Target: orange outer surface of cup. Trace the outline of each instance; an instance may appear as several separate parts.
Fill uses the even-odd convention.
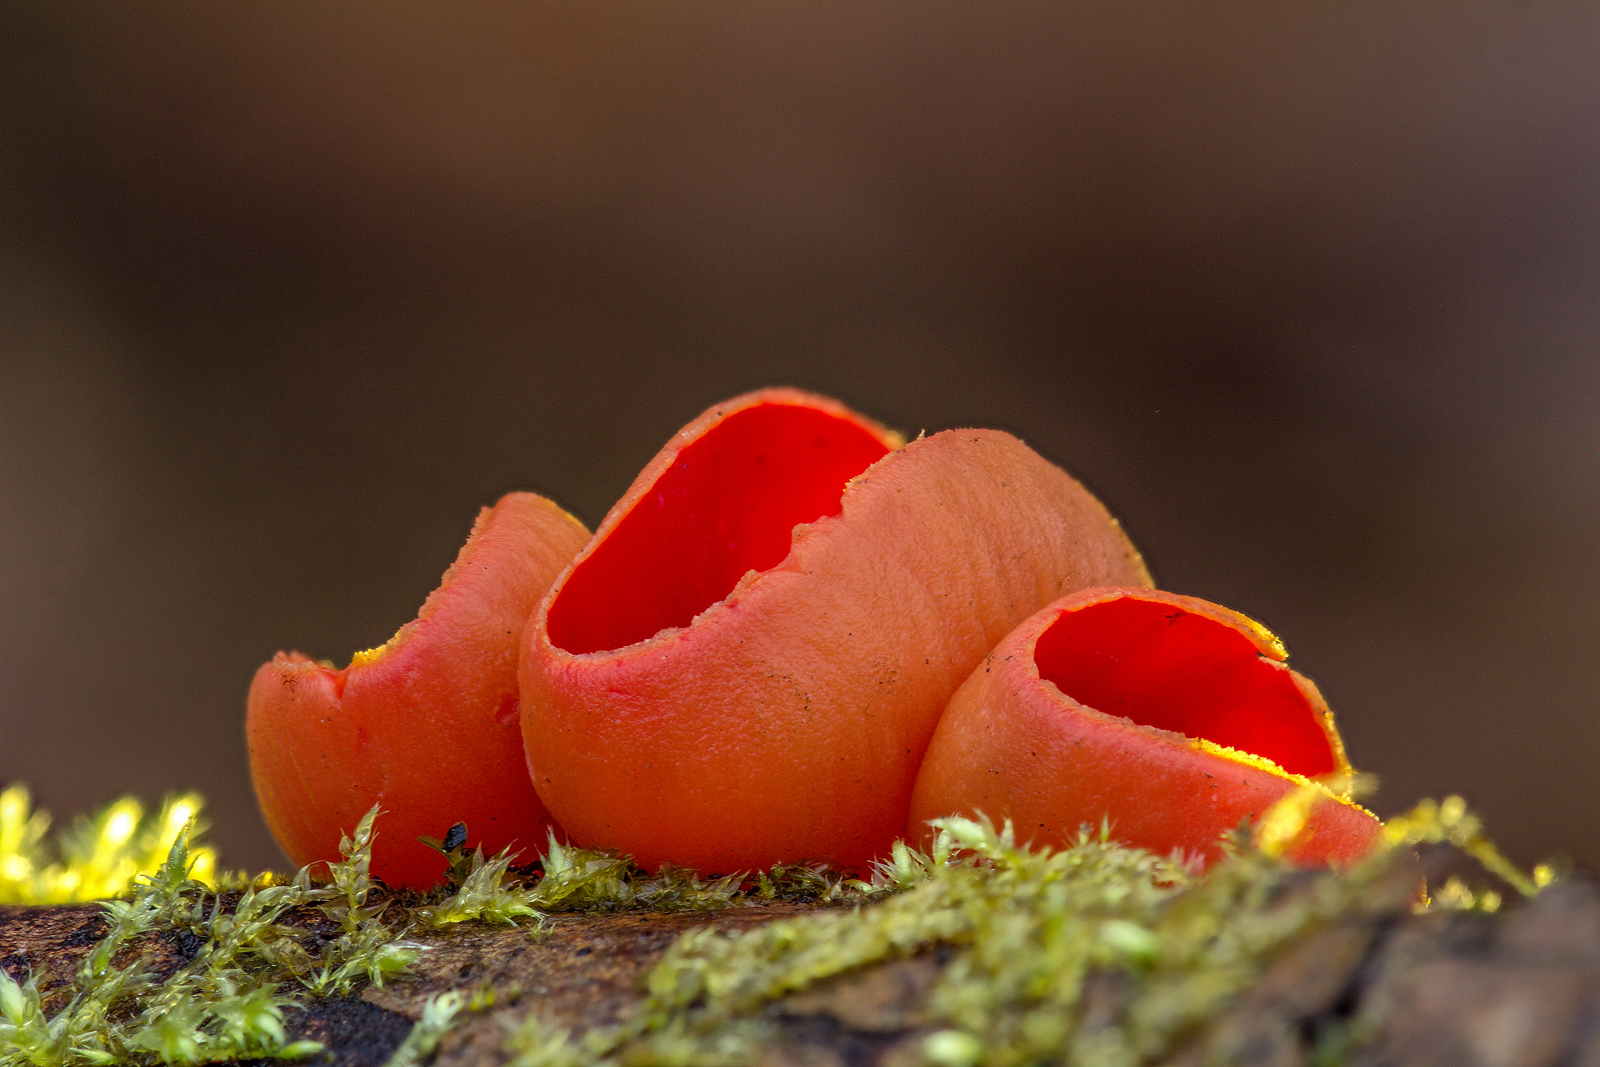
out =
[[[546,598],[526,631],[520,671],[524,738],[536,788],[552,814],[580,845],[620,850],[649,869],[668,862],[707,872],[733,872],[806,859],[857,870],[886,851],[904,826],[915,771],[947,699],[995,643],[1041,605],[1083,585],[1149,582],[1141,560],[1113,518],[1080,484],[1007,433],[980,430],[944,431],[889,452],[847,482],[838,512],[794,527],[787,555],[774,565],[745,572],[730,591],[687,621],[618,647],[569,651],[551,642],[550,614],[569,583],[635,508],[662,507],[654,488],[688,448],[741,411],[790,404],[828,413],[877,435],[885,450],[896,443],[888,433],[829,400],[790,390],[764,390],[717,406],[683,429],[642,473]]]
[[[1350,864],[1367,854],[1376,843],[1382,824],[1370,813],[1315,781],[1319,777],[1337,785],[1351,773],[1329,711],[1312,683],[1281,665],[1287,654],[1272,635],[1246,617],[1202,600],[1149,589],[1088,589],[1056,602],[1029,618],[994,649],[950,701],[927,752],[915,786],[908,827],[911,840],[928,840],[927,820],[953,814],[1013,820],[1018,840],[1063,847],[1076,839],[1083,825],[1096,829],[1108,819],[1112,838],[1163,854],[1178,849],[1209,862],[1221,856],[1221,837],[1304,785],[1318,790],[1305,826],[1284,851],[1296,862]],[[1276,667],[1286,676],[1279,707],[1298,721],[1280,725],[1299,731],[1297,760],[1315,778],[1294,774],[1260,756],[1097,710],[1042,677],[1035,655],[1041,637],[1067,613],[1090,611],[1125,597],[1157,606],[1170,621],[1189,616],[1240,635],[1230,655]],[[1251,662],[1231,666],[1270,675]],[[1123,657],[1120,648],[1104,652],[1110,660]],[[1234,727],[1235,734],[1248,735],[1249,724]]]
[[[391,885],[428,889],[445,869],[443,857],[415,840],[420,835],[440,837],[458,820],[468,824],[468,844],[492,853],[513,844],[531,854],[544,843],[551,820],[528,780],[518,724],[516,659],[521,630],[553,579],[588,539],[583,525],[551,502],[531,493],[511,493],[480,513],[469,539],[415,619],[379,648],[358,655],[341,671],[294,653],[279,653],[257,671],[248,695],[246,730],[253,781],[264,818],[283,851],[297,865],[338,859],[341,834],[350,831],[374,803],[381,805],[371,871]]]

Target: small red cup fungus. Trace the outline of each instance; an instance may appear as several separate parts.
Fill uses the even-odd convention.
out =
[[[297,865],[338,859],[341,834],[350,831],[373,804],[381,805],[371,871],[391,885],[427,888],[445,871],[445,859],[416,840],[421,835],[440,837],[458,820],[469,826],[468,844],[492,853],[514,843],[531,853],[544,843],[551,821],[528,779],[519,727],[516,662],[523,627],[551,582],[588,539],[585,527],[550,501],[530,493],[511,493],[481,512],[465,546],[416,617],[379,648],[357,654],[344,670],[281,651],[257,672],[248,695],[246,729],[253,782],[265,820],[284,853]]]
[[[1028,619],[995,648],[949,702],[917,778],[908,826],[914,839],[927,837],[926,820],[956,813],[1012,820],[1019,839],[1060,847],[1076,839],[1080,827],[1109,821],[1113,838],[1165,854],[1176,849],[1211,860],[1220,856],[1222,836],[1301,789],[1313,790],[1305,821],[1282,851],[1297,862],[1351,864],[1376,843],[1381,824],[1346,796],[1351,771],[1329,710],[1313,683],[1283,665],[1287,654],[1277,638],[1245,616],[1202,600],[1149,589],[1088,589],[1057,601]]]
[[[886,851],[904,827],[916,768],[948,698],[994,645],[1026,616],[1062,594],[1088,585],[1148,583],[1141,560],[1115,521],[1080,484],[1006,433],[978,430],[947,431],[902,445],[894,435],[826,398],[774,388],[716,405],[680,432],[644,470],[547,596],[525,634],[520,671],[524,738],[535,787],[553,815],[580,845],[620,850],[650,869],[668,861],[706,872],[728,872],[808,859],[856,870]]]

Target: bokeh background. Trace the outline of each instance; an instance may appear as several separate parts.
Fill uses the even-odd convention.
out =
[[[827,391],[909,433],[973,424],[1010,429],[1080,476],[1124,519],[1164,586],[1238,607],[1276,629],[1339,712],[1354,761],[1382,778],[1382,813],[1461,791],[1517,859],[1563,854],[1600,867],[1600,697],[1600,6],[1584,0],[1050,2],[582,0],[495,3],[3,2],[0,34],[0,783],[21,780],[62,820],[121,793],[204,792],[227,864],[281,864],[251,798],[240,724],[254,667],[283,646],[337,659],[386,639],[438,581],[480,506],[513,487],[547,492],[593,525],[672,431],[714,401],[768,383]]]

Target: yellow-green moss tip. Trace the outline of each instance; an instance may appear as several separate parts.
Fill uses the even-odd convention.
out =
[[[82,820],[51,843],[44,839],[51,819],[46,812],[33,810],[28,790],[19,784],[0,792],[0,903],[41,904],[73,903],[115,896],[130,891],[138,879],[153,875],[161,866],[185,827],[193,838],[204,826],[198,819],[203,801],[194,793],[169,797],[155,813],[149,813],[139,801],[127,796],[111,803],[95,815]],[[216,855],[211,849],[197,845],[189,852],[191,878],[209,885],[216,883]]]

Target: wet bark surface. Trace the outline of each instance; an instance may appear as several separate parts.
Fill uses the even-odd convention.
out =
[[[1413,879],[1375,886],[1373,907],[1310,932],[1278,953],[1259,981],[1184,1043],[1170,1067],[1237,1064],[1253,1067],[1387,1067],[1487,1067],[1600,1066],[1600,883],[1581,873],[1557,882],[1533,900],[1495,912],[1412,912]],[[346,998],[313,1000],[290,1020],[293,1036],[314,1038],[328,1046],[321,1061],[351,1067],[380,1067],[405,1037],[429,997],[452,988],[476,995],[480,1009],[465,1013],[443,1039],[432,1062],[444,1067],[503,1064],[507,1030],[528,1013],[575,1033],[617,1023],[639,1002],[638,979],[682,932],[701,925],[744,930],[806,909],[788,904],[755,906],[714,913],[555,916],[537,937],[528,929],[467,924],[418,937],[430,946],[413,967],[415,978]],[[938,949],[843,975],[767,1005],[762,1011],[776,1029],[762,1066],[879,1065],[898,1067],[920,1063],[923,1039],[938,1027],[925,1011],[929,996],[954,952]],[[97,906],[0,907],[0,966],[17,979],[32,971],[44,990],[62,991],[77,963],[106,928]],[[1116,973],[1092,974],[1083,995],[1079,1027],[1115,1026],[1131,995],[1130,983]],[[157,971],[175,969],[192,950],[168,936],[139,946]]]

